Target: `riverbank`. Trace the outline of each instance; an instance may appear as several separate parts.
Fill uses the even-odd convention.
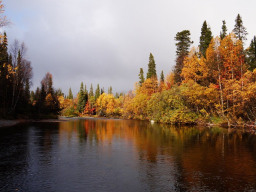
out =
[[[118,116],[114,117],[109,117],[91,116],[86,116],[68,117],[61,116],[58,118],[66,119],[64,120],[81,119],[96,119],[94,120],[101,119],[105,119],[124,120],[131,120],[146,121],[150,122],[152,124],[156,123],[159,124],[163,124],[181,126],[179,125],[190,126],[188,125],[203,127],[217,127],[228,128],[244,130],[245,129],[251,131],[256,131],[256,126],[255,122],[251,122],[240,124],[229,123],[222,121],[209,122],[205,121],[200,121],[192,123],[176,123],[172,124],[170,123],[158,122],[153,120],[149,120],[143,119],[145,120],[139,119],[129,119]]]
[[[20,119],[10,120],[0,119],[0,128],[5,127],[9,127],[17,125],[23,123],[44,122],[61,122],[70,120],[70,118],[60,117],[57,118],[59,119]]]
[[[8,127],[16,125],[25,121],[17,120],[0,120],[0,128],[3,127]]]
[[[98,117],[85,116],[83,117],[72,117],[58,116],[58,118],[56,119],[14,119],[12,120],[0,119],[0,128],[3,127],[9,127],[17,125],[22,123],[26,123],[43,122],[47,122],[45,123],[54,122],[60,122],[72,120],[77,119],[119,119],[121,118],[116,118]]]
[[[94,120],[101,119],[108,119],[121,120],[121,119],[125,120],[124,118],[112,117],[108,117],[90,116],[74,117],[58,116],[58,118],[56,119],[18,119],[10,120],[0,119],[0,128],[3,127],[9,127],[17,125],[23,123],[34,123],[38,122],[53,123],[67,121],[73,120],[78,119],[76,120],[83,119],[96,119]],[[211,123],[201,122],[199,123],[195,123],[194,125],[210,127],[217,127],[230,128],[243,129],[252,130],[256,131],[256,127],[255,123],[250,123],[240,125],[232,124],[228,125],[227,123]],[[149,121],[153,124],[154,123],[167,124],[165,123]],[[179,125],[181,124],[176,124]]]

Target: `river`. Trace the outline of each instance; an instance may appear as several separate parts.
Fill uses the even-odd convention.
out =
[[[0,191],[45,192],[67,192],[86,191],[90,192],[105,191],[206,191],[256,191],[256,132],[215,127],[210,128],[204,127],[177,127],[169,125],[151,124],[145,121],[101,119],[74,119],[69,121],[62,122],[21,124],[16,126],[0,129]]]

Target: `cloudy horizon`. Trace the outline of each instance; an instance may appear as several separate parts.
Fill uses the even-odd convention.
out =
[[[254,9],[256,3],[251,0],[245,2],[237,1],[211,1],[199,0],[191,1],[187,0],[177,1],[162,0],[122,1],[114,0],[102,1],[76,0],[72,1],[64,0],[24,0],[20,1],[16,0],[2,1],[5,6],[5,15],[13,23],[4,29],[7,33],[10,45],[16,39],[24,41],[28,49],[27,58],[32,62],[33,72],[33,90],[39,85],[41,80],[47,72],[53,73],[54,88],[61,88],[65,94],[71,86],[74,94],[78,92],[81,81],[87,84],[87,90],[92,82],[95,90],[97,83],[107,91],[108,87],[112,86],[114,91],[121,92],[131,90],[138,79],[139,68],[143,68],[146,75],[148,60],[150,52],[154,55],[157,67],[158,76],[163,69],[165,76],[173,69],[175,62],[175,43],[174,38],[177,32],[187,29],[191,31],[191,38],[194,42],[193,47],[198,45],[202,25],[205,19],[210,26],[214,36],[220,35],[222,20],[226,20],[228,32],[231,32],[234,27],[236,15],[240,14],[248,33],[246,47],[256,33],[256,27],[254,23],[255,14]]]

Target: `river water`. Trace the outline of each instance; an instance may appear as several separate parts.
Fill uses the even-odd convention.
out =
[[[0,129],[0,191],[44,192],[109,191],[209,191],[256,191],[256,133],[234,129],[195,127],[176,127],[168,125],[152,124],[144,121],[93,119],[75,119],[70,121],[54,123],[40,123],[26,124]]]

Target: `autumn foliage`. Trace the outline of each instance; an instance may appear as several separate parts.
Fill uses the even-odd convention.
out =
[[[115,96],[111,93],[95,93],[95,97],[91,87],[88,102],[83,107],[84,111],[78,114],[82,116],[92,115],[110,117],[120,117],[128,119],[153,120],[159,122],[176,124],[177,123],[189,124],[194,123],[221,123],[229,125],[241,125],[249,122],[253,123],[256,119],[256,101],[255,97],[256,89],[256,74],[255,63],[256,53],[254,53],[255,41],[252,41],[249,49],[244,49],[244,45],[243,38],[246,33],[240,34],[238,29],[234,30],[235,33],[227,34],[225,26],[222,27],[221,37],[212,37],[210,29],[204,21],[204,27],[201,27],[208,33],[202,32],[201,34],[199,47],[193,47],[189,50],[190,45],[192,42],[189,37],[190,32],[185,30],[177,34],[176,39],[177,52],[176,66],[174,70],[168,74],[164,80],[163,70],[159,81],[157,78],[155,61],[152,53],[150,53],[148,68],[147,79],[144,79],[144,72],[140,67],[139,80],[135,85],[134,90],[120,96]],[[71,105],[76,110],[77,103],[75,99]],[[182,42],[185,37],[187,42]]]

